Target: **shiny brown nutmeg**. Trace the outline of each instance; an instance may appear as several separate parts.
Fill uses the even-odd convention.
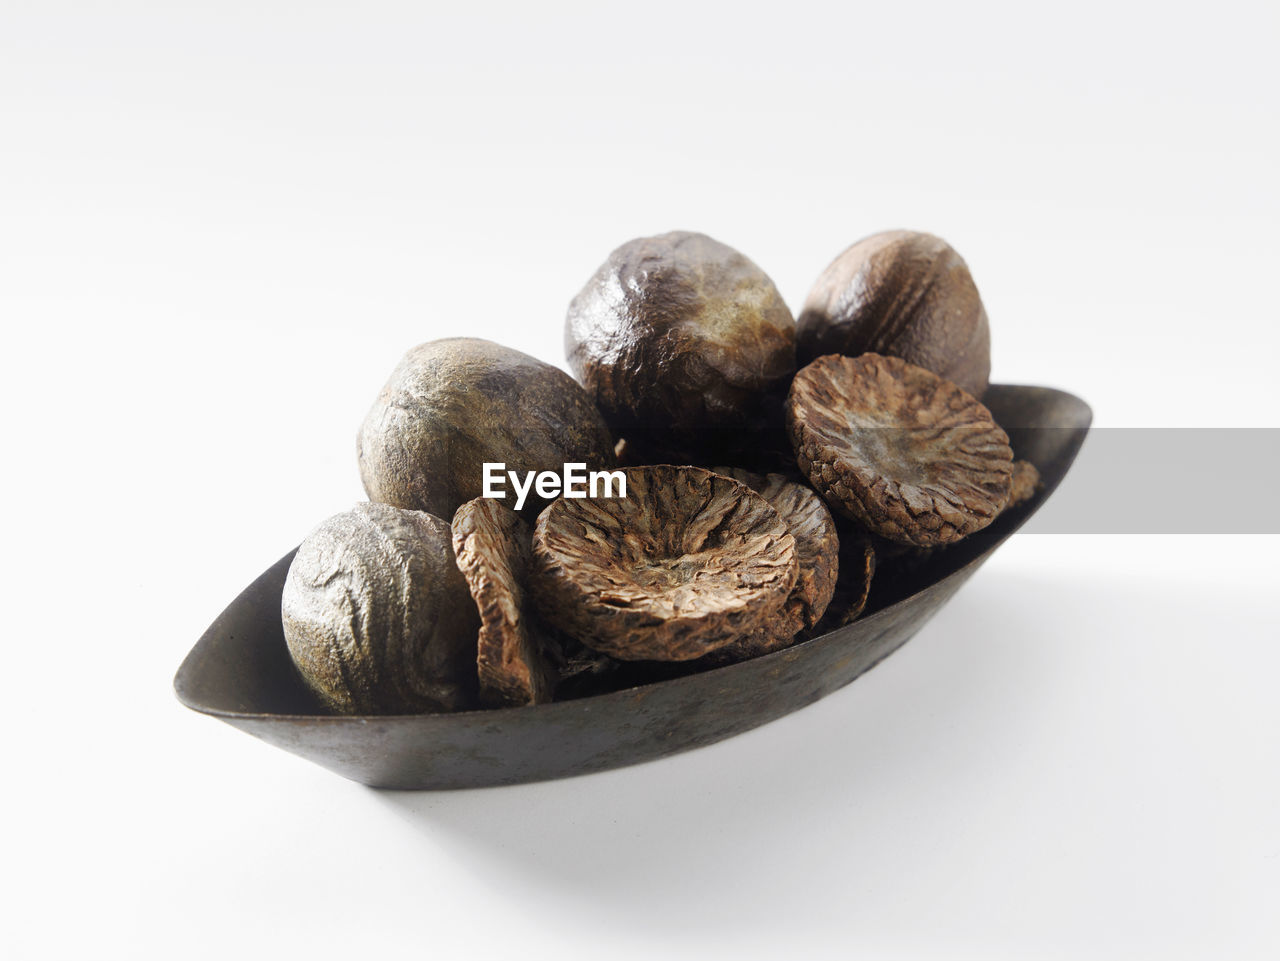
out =
[[[930,234],[907,231],[891,231],[871,235],[848,248],[827,267],[810,291],[797,322],[798,355],[802,366],[823,355],[835,353],[854,356],[870,352],[901,358],[953,382],[979,399],[987,388],[990,369],[990,335],[986,312],[968,267],[958,253],[944,241]]]
[[[358,437],[359,466],[369,499],[450,518],[461,504],[483,494],[483,464],[500,463],[517,472],[561,472],[565,463],[586,463],[588,470],[613,466],[613,440],[598,411],[581,386],[561,370],[518,351],[481,339],[453,338],[425,343],[409,351],[392,374],[364,421]],[[531,515],[546,502],[531,494],[524,508]],[[511,483],[504,487],[507,504],[515,505]]]
[[[787,381],[795,371],[795,324],[791,313],[768,275],[736,250],[699,233],[676,232],[633,240],[616,249],[572,301],[566,317],[565,348],[570,368],[592,397],[614,433],[647,452],[702,453],[740,441],[744,427],[775,423],[781,432],[780,406]]]
[[[454,561],[449,525],[433,515],[367,502],[325,521],[305,538],[291,564],[284,584],[281,609],[284,634],[289,653],[307,685],[337,712],[347,714],[407,714],[456,710],[472,706],[476,684],[476,639],[479,623],[475,604]]]
[[[735,480],[699,468],[660,466],[625,469],[626,497],[610,499],[559,499],[539,516],[533,541],[535,602],[544,619],[588,647],[621,660],[685,661],[699,657],[772,624],[799,577],[795,540],[777,511],[762,497]]]
[[[800,467],[829,504],[888,540],[927,548],[952,543],[988,525],[1006,505],[1012,480],[1012,455],[1007,436],[981,404],[959,387],[901,359],[867,354],[854,358],[832,355],[819,358],[796,374],[787,402],[788,427]]]
[[[479,611],[481,621],[477,646],[477,668],[480,704],[490,707],[513,706],[543,703],[552,699],[557,671],[549,640],[539,631],[526,600],[525,585],[529,564],[531,531],[515,512],[493,499],[478,498],[460,506],[452,521],[452,543],[457,562]]]

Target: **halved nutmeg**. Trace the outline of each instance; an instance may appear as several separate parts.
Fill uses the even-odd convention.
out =
[[[531,531],[515,512],[493,499],[479,498],[464,503],[453,516],[452,541],[457,562],[479,611],[481,623],[477,647],[477,666],[480,702],[485,706],[516,706],[549,702],[554,691],[555,665],[547,650],[548,643],[528,616],[524,586],[529,564]]]
[[[822,617],[834,594],[839,568],[840,543],[834,519],[822,499],[808,486],[790,481],[781,474],[762,475],[737,468],[717,467],[715,472],[739,481],[764,497],[778,512],[795,538],[799,573],[795,586],[772,624],[754,634],[736,641],[712,655],[715,660],[736,660],[768,653],[791,645],[800,631],[814,626]]]
[[[856,358],[832,355],[819,358],[796,374],[787,402],[788,429],[801,468],[829,504],[888,540],[928,547],[952,543],[990,524],[1008,502],[1012,473],[1012,455],[1007,436],[984,406],[956,385],[901,359],[866,353]]]
[[[556,500],[538,517],[533,544],[535,601],[542,618],[592,649],[622,660],[682,661],[697,658],[767,626],[776,617],[799,577],[795,539],[776,510],[762,497],[735,480],[700,468],[661,465],[627,469],[625,497]]]

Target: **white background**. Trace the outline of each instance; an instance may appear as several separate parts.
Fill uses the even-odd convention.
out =
[[[321,520],[360,499],[354,431],[399,355],[419,341],[461,333],[487,336],[558,363],[564,306],[612,247],[632,237],[678,228],[702,230],[744,251],[770,273],[794,309],[831,257],[867,232],[903,226],[942,234],[969,260],[991,315],[995,381],[1059,385],[1088,399],[1101,426],[1280,426],[1276,387],[1280,38],[1274,3],[741,4],[13,3],[0,7],[0,318],[4,425],[6,774],[0,948],[6,957],[482,957],[1259,958],[1280,956],[1280,774],[1275,537],[1016,537],[908,647],[847,689],[767,728],[664,762],[564,782],[454,794],[389,794],[364,789],[177,705],[171,673],[224,603]],[[1275,479],[1223,473],[1219,489],[1187,493],[1203,509],[1273,512]]]

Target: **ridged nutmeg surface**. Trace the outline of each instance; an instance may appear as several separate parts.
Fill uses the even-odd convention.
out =
[[[307,684],[335,711],[346,714],[408,714],[455,710],[471,706],[476,685],[476,637],[479,624],[476,608],[454,560],[448,524],[431,514],[367,502],[325,521],[305,538],[289,568],[282,595],[282,620],[288,651]]]
[[[1020,460],[1013,463],[1010,495],[1007,507],[1017,506],[1029,500],[1035,495],[1041,484],[1039,472],[1033,463],[1025,460]]]
[[[986,391],[990,370],[990,339],[988,317],[968,267],[958,253],[942,239],[926,233],[899,230],[875,234],[852,245],[833,261],[814,284],[797,321],[798,362],[803,365],[820,356],[835,353],[853,356],[869,352],[898,357],[931,371],[979,398]]]
[[[359,466],[364,487],[371,500],[451,518],[461,504],[483,494],[483,463],[504,463],[508,470],[561,473],[564,463],[585,463],[589,470],[613,465],[613,440],[598,411],[582,387],[561,370],[511,348],[476,338],[451,338],[424,343],[410,350],[393,372],[364,421],[358,437]],[[544,504],[531,492],[524,508],[532,513]],[[514,492],[509,481],[504,484],[505,501],[514,507]]]
[[[630,241],[615,250],[570,304],[566,317],[565,348],[570,368],[594,400],[613,431],[646,448],[687,449],[732,439],[727,429],[769,420],[769,407],[779,410],[786,382],[795,370],[795,321],[772,281],[757,265],[736,250],[703,234],[679,231]]]
[[[888,540],[925,547],[952,543],[990,524],[1010,497],[1012,455],[1007,436],[981,404],[959,387],[901,359],[866,353],[856,358],[832,355],[819,358],[796,374],[787,402],[788,427],[799,465],[829,504]]]
[[[701,468],[660,466],[626,469],[627,486],[625,498],[558,499],[538,518],[534,539],[535,601],[543,618],[590,648],[622,660],[682,661],[697,658],[770,624],[789,595],[798,577],[795,540],[777,511],[765,499],[737,481]]]
[[[516,513],[495,499],[478,498],[461,505],[452,521],[452,542],[457,561],[479,611],[481,623],[477,647],[477,666],[480,703],[485,706],[515,706],[543,703],[552,699],[555,669],[547,650],[547,643],[533,623],[526,603],[525,584],[529,566],[531,531]]]
[[[714,472],[736,479],[766,499],[778,512],[795,539],[798,568],[796,584],[771,625],[745,638],[739,639],[712,655],[716,660],[739,660],[788,647],[802,629],[814,627],[822,617],[832,599],[839,571],[840,544],[835,521],[823,500],[809,487],[791,481],[779,474],[762,475],[737,468],[717,467]]]
[[[872,583],[877,567],[877,557],[872,538],[860,525],[842,517],[836,522],[840,540],[840,556],[838,577],[831,600],[821,621],[807,632],[805,636],[819,636],[851,623],[863,614],[870,600]]]

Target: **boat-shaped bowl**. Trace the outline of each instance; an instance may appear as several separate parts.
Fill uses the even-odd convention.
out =
[[[850,624],[775,653],[728,666],[604,694],[536,706],[413,716],[333,716],[324,711],[304,686],[289,657],[280,621],[281,592],[293,551],[272,565],[241,593],[211,625],[185,659],[174,680],[180,702],[365,785],[403,789],[450,789],[521,783],[594,772],[651,760],[719,741],[781,717],[842,688],[905,643],[1050,496],[1068,471],[1088,431],[1092,412],[1084,402],[1068,393],[1043,387],[992,385],[982,399],[1009,434],[1016,457],[1031,460],[1041,472],[1042,488],[1034,498],[953,547],[935,553],[923,567],[879,599],[877,609]]]

